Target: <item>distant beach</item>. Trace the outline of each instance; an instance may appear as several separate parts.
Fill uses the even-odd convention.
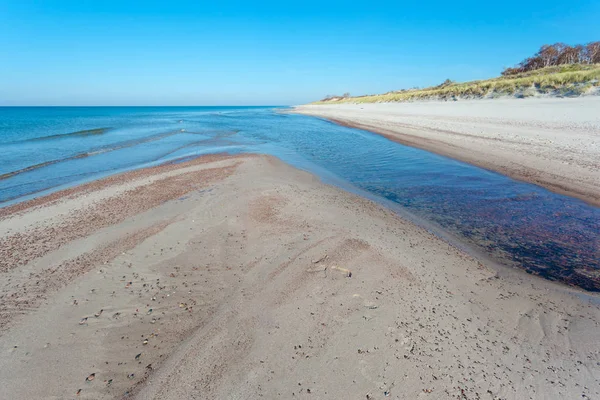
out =
[[[579,198],[596,206],[600,204],[600,96],[591,96],[568,99],[548,98],[479,100],[441,101],[431,101],[390,104],[338,104],[310,105],[297,107],[294,112],[326,118],[344,125],[372,131],[383,135],[391,140],[430,151],[504,174],[514,178],[545,187],[556,192]]]

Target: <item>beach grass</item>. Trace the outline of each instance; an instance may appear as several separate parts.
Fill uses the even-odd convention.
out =
[[[595,86],[600,86],[600,64],[583,65],[579,64],[548,67],[515,75],[498,77],[486,80],[480,80],[461,83],[447,81],[437,86],[419,89],[413,89],[394,91],[382,94],[353,97],[334,97],[329,100],[318,101],[312,104],[400,102],[431,99],[450,100],[458,98],[472,98],[495,97],[507,95],[517,95],[521,97],[533,96],[539,94],[552,94],[566,96],[576,96],[586,92]]]

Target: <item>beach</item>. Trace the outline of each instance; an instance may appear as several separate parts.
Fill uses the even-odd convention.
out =
[[[294,112],[328,119],[337,123],[378,133],[394,141],[429,151],[507,175],[513,178],[538,185],[558,193],[578,198],[596,206],[600,204],[600,96],[572,98],[541,98],[445,101],[429,101],[406,103],[308,105],[296,107]]]
[[[596,297],[471,255],[376,203],[322,183],[316,176],[292,167],[269,155],[244,155],[210,155],[117,174],[0,209],[0,270],[3,276],[0,292],[0,382],[0,398],[158,399],[325,398],[396,399],[599,398],[600,307]],[[572,171],[587,170],[583,165],[573,164]],[[574,127],[573,136],[584,134]]]

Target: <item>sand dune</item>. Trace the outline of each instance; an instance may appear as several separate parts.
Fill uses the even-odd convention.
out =
[[[0,335],[0,399],[74,398],[203,399],[291,398],[306,399],[445,399],[599,398],[600,311],[597,299],[534,277],[477,260],[380,206],[321,183],[314,177],[266,156],[208,156],[196,160],[126,173],[5,209],[0,217],[3,264],[0,308],[2,328]]]
[[[392,140],[454,158],[522,180],[543,186],[553,191],[576,197],[600,206],[600,111],[600,96],[591,96],[567,99],[547,98],[460,101],[456,102],[426,102],[383,104],[310,105],[297,107],[294,112],[326,118],[339,123],[380,133]]]

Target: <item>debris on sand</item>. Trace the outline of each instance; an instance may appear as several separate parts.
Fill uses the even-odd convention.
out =
[[[328,269],[336,270],[341,272],[345,274],[346,277],[352,277],[352,272],[348,269],[333,265],[331,266],[322,265],[320,266],[316,266],[308,269],[307,272],[323,272],[326,274],[323,276],[327,277],[327,273]],[[316,261],[311,261],[314,263],[318,263],[322,260],[318,260]]]
[[[321,262],[326,260],[328,257],[328,256],[326,253],[324,256],[319,259],[316,260],[312,260],[312,263],[317,264]]]
[[[333,265],[333,266],[330,267],[330,269],[337,270],[346,274],[346,277],[352,277],[352,272],[349,270],[348,269]]]

